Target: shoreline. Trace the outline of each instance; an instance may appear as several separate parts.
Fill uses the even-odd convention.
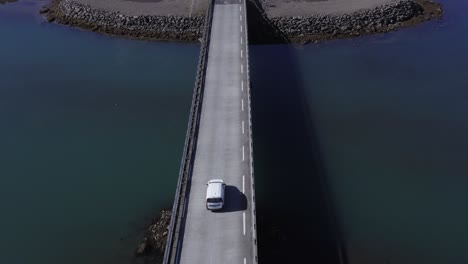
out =
[[[80,3],[72,0],[51,0],[51,2],[40,10],[40,14],[44,15],[48,22],[53,22],[90,31],[97,32],[107,35],[140,40],[174,41],[183,42],[197,42],[202,36],[202,30],[204,25],[205,15],[200,15],[191,17],[178,15],[159,16],[157,15],[141,15],[135,16],[129,15],[125,15],[120,12],[113,12],[101,9],[97,9],[93,8],[89,5]]]
[[[442,18],[443,10],[441,4],[435,2],[431,0],[400,0],[392,2],[370,9],[363,9],[350,13],[324,14],[319,14],[308,16],[286,16],[270,17],[268,13],[265,9],[268,3],[262,2],[252,3],[250,8],[251,12],[250,20],[257,20],[249,26],[252,32],[249,36],[256,41],[255,43],[263,44],[276,43],[295,43],[299,44],[316,43],[324,41],[339,39],[348,39],[368,35],[372,35],[384,33],[418,25],[426,21],[434,19],[439,20]]]
[[[0,0],[0,5],[11,3],[19,1],[17,0]]]
[[[310,28],[305,32],[294,32],[288,36],[292,43],[299,43],[303,44],[312,42],[317,43],[323,41],[338,39],[347,39],[362,36],[379,34],[415,26],[432,19],[441,20],[443,11],[441,5],[430,0],[411,0],[407,1],[401,1],[384,5],[373,9],[354,12],[350,14],[340,15],[331,15],[323,17],[315,17],[315,22],[318,19],[336,21],[331,23],[332,25],[324,30],[324,25],[320,24],[320,28],[314,27]],[[281,19],[273,20],[277,27],[285,28]],[[299,22],[307,22],[311,23],[314,19],[314,17],[309,17]],[[292,28],[288,24],[292,20],[286,20],[286,27]],[[292,23],[295,27],[298,23]]]
[[[378,34],[414,26],[429,20],[442,18],[442,5],[431,0],[391,0],[386,4],[368,9],[363,9],[349,13],[323,14],[318,13],[308,16],[286,16],[290,11],[284,9],[281,16],[271,16],[267,10],[274,6],[265,0],[248,0],[249,37],[254,44],[293,43],[305,44],[337,39],[345,39],[368,35]],[[119,11],[110,11],[93,7],[75,0],[52,0],[39,12],[45,15],[48,21],[114,36],[143,40],[171,41],[182,42],[197,42],[201,38],[205,19],[204,15],[189,16],[181,15],[169,15],[165,16],[155,15],[126,15]],[[314,1],[311,5],[317,4]]]
[[[160,211],[158,216],[152,218],[151,222],[146,226],[146,230],[141,241],[135,250],[135,258],[143,259],[147,262],[153,262],[157,260],[162,260],[165,250],[172,212],[169,210],[164,209]]]

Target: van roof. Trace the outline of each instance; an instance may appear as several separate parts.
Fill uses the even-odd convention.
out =
[[[225,182],[221,179],[213,179],[209,181],[208,180],[208,184],[213,183],[223,183]]]
[[[221,197],[222,187],[222,185],[225,183],[221,180],[211,180],[208,182],[207,193],[206,198],[217,198]]]

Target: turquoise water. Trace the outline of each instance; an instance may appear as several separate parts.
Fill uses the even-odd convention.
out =
[[[300,259],[311,260],[303,263],[337,263],[335,243],[342,242],[345,263],[438,263],[468,263],[468,212],[466,208],[468,180],[468,36],[467,1],[447,0],[442,2],[446,11],[442,22],[432,22],[413,28],[381,35],[300,47],[286,46],[255,47],[251,49],[253,87],[255,148],[257,185],[258,217],[264,224],[259,223],[259,255],[268,263],[300,263]]]
[[[118,39],[44,22],[37,14],[42,2],[27,0],[0,6],[0,153],[0,263],[16,264],[35,263],[130,263],[145,224],[163,208],[171,208],[178,174],[200,46],[193,44],[154,43]]]

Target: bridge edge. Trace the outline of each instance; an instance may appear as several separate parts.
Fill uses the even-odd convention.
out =
[[[205,19],[204,33],[202,38],[196,79],[193,93],[190,113],[188,122],[186,135],[181,163],[172,212],[163,260],[163,264],[177,263],[180,256],[180,243],[179,234],[183,232],[183,228],[187,203],[186,199],[188,191],[187,186],[188,181],[190,181],[193,168],[194,155],[196,146],[196,136],[198,132],[201,109],[201,104],[205,80],[205,72],[207,67],[207,63],[210,39],[214,0],[210,0]],[[174,238],[177,230],[179,230],[176,241]],[[181,202],[181,197],[185,198]],[[180,231],[182,227],[182,232]]]

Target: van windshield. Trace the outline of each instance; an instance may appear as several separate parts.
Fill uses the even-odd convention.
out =
[[[209,203],[218,203],[222,202],[222,198],[208,198],[207,201]]]

